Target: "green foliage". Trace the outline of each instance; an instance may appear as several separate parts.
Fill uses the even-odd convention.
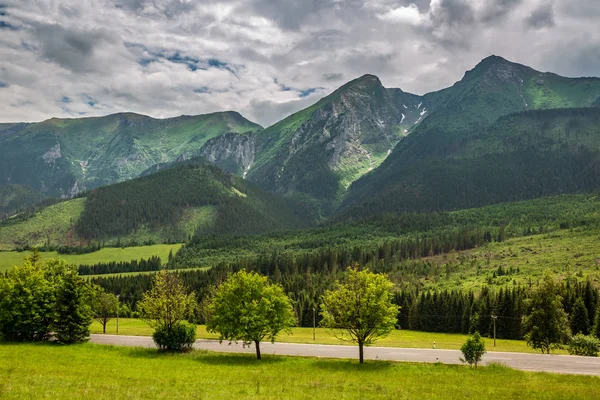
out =
[[[16,266],[7,273],[6,277],[0,276],[0,335],[9,340],[21,341],[40,340],[46,339],[51,331],[51,326],[56,298],[54,279],[49,274],[45,266],[38,262],[35,255],[27,258],[23,265]]]
[[[50,332],[54,332],[58,340],[65,343],[73,343],[85,340],[89,333],[89,327],[92,320],[90,304],[90,286],[77,273],[76,267],[68,265],[62,260],[52,259],[42,263],[39,254],[34,251],[33,256],[27,257],[23,265],[12,268],[4,277],[0,277],[0,335],[9,340],[21,341],[44,340],[50,336]]]
[[[158,345],[159,350],[171,352],[182,352],[191,350],[196,338],[196,325],[185,321],[181,321],[170,327],[166,325],[161,325],[156,328],[152,335],[154,342]]]
[[[88,338],[93,317],[91,306],[93,294],[91,289],[86,281],[78,275],[76,266],[67,266],[62,260],[62,263],[58,263],[51,267],[62,270],[57,276],[59,277],[56,292],[56,301],[53,311],[53,320],[51,326],[57,340],[61,342],[70,344],[84,341]]]
[[[600,351],[600,339],[594,336],[589,335],[589,336],[579,333],[571,338],[568,347],[568,351],[570,355],[586,356],[597,357]]]
[[[273,342],[279,333],[287,330],[296,323],[290,299],[285,294],[282,287],[277,284],[271,284],[266,277],[261,276],[254,272],[247,272],[242,270],[230,276],[214,290],[207,308],[208,319],[207,324],[207,331],[219,333],[219,340],[242,341],[244,345],[255,344],[257,358],[261,359],[260,342],[266,338]]]
[[[469,336],[461,348],[461,351],[463,355],[463,358],[461,358],[461,362],[466,363],[475,367],[476,368],[482,357],[486,352],[485,348],[485,344],[478,331],[471,336]]]
[[[587,335],[589,332],[589,323],[588,312],[582,297],[579,297],[576,301],[573,307],[570,318],[570,323],[571,331],[575,334],[580,334]]]
[[[399,307],[392,303],[393,293],[392,294],[393,285],[385,275],[372,273],[366,270],[360,271],[352,267],[348,272],[344,283],[337,283],[334,289],[325,293],[321,307],[322,317],[321,325],[333,330],[334,334],[341,339],[357,343],[359,347],[359,355],[360,363],[363,364],[363,346],[372,344],[379,338],[384,337],[392,331],[397,321]]]
[[[594,323],[592,333],[596,338],[600,339],[600,301],[596,307],[596,311],[594,319]]]
[[[197,304],[193,293],[188,293],[188,290],[178,274],[162,270],[154,276],[153,286],[149,291],[145,292],[142,299],[138,305],[144,320],[155,329],[162,328],[169,330],[182,321],[191,318],[197,307]]]
[[[117,313],[119,305],[119,300],[114,294],[108,293],[102,288],[98,286],[94,286],[94,291],[93,295],[92,308],[93,318],[101,324],[103,328],[103,333],[106,333],[106,325]]]
[[[530,297],[526,302],[528,310],[527,315],[523,317],[523,325],[525,332],[525,339],[532,348],[541,350],[544,353],[550,353],[551,349],[559,347],[566,343],[570,335],[570,332],[567,315],[562,307],[562,298],[559,293],[559,289],[557,284],[551,276],[545,275],[539,287],[535,289]]]

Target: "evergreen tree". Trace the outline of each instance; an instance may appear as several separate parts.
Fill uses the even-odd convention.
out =
[[[592,333],[596,338],[600,339],[600,303],[599,303],[596,308],[596,312]]]
[[[93,316],[91,308],[92,293],[89,284],[82,278],[78,275],[76,266],[68,266],[63,264],[55,266],[59,268],[64,268],[64,272],[60,276],[57,290],[52,327],[57,339],[63,343],[75,343],[85,341],[89,335]]]
[[[587,309],[585,306],[583,299],[580,297],[575,301],[571,315],[570,321],[571,325],[571,331],[575,334],[581,333],[585,335],[589,334],[589,322]]]
[[[531,297],[527,300],[528,310],[527,314],[523,319],[523,325],[526,333],[525,339],[532,348],[541,350],[544,353],[549,353],[552,348],[559,347],[567,341],[570,335],[569,323],[567,315],[562,307],[562,298],[559,294],[559,287],[550,275],[545,275],[538,288],[532,292]]]

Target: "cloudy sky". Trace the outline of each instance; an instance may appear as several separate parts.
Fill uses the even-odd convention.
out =
[[[0,0],[0,122],[38,121],[52,117],[94,116],[129,110],[160,118],[233,109],[265,126],[312,103],[347,81],[366,73],[377,74],[386,87],[396,87],[419,94],[449,86],[484,57],[493,54],[546,71],[551,71],[568,76],[600,76],[600,0]]]

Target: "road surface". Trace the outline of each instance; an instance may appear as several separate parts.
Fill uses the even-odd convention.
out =
[[[483,358],[483,365],[492,362],[500,363],[512,368],[528,371],[539,371],[556,373],[595,375],[600,376],[600,358],[563,355],[549,355],[505,352],[488,352]],[[399,348],[385,347],[366,347],[364,353],[365,359],[399,361],[460,364],[461,351],[456,350]],[[262,342],[261,347],[261,354],[338,358],[358,358],[358,346],[309,344],[297,344],[277,342],[273,344],[269,342]],[[98,344],[143,347],[156,347],[151,337],[96,334],[92,334],[90,342]],[[245,353],[255,353],[254,347],[244,347],[240,344],[223,342],[222,344],[215,340],[197,340],[193,348],[222,352]]]

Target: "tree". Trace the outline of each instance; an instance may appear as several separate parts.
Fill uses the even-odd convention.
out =
[[[9,270],[5,277],[0,274],[0,335],[9,340],[22,341],[43,340],[48,337],[51,330],[50,325],[52,321],[51,316],[55,300],[55,293],[53,283],[49,281],[43,266],[35,259],[28,257],[22,266],[15,266]]]
[[[596,312],[594,320],[594,324],[593,326],[592,333],[596,338],[600,339],[600,302],[599,302],[596,308]]]
[[[569,354],[574,355],[586,356],[597,357],[600,351],[600,339],[599,339],[592,335],[588,336],[579,333],[574,336],[570,341],[568,348]]]
[[[90,327],[93,317],[91,306],[93,293],[90,286],[78,273],[77,267],[73,265],[68,265],[62,260],[56,260],[56,264],[51,267],[58,270],[56,293],[56,300],[53,312],[53,321],[51,325],[57,339],[63,343],[76,343],[84,341],[88,338],[90,331]]]
[[[106,333],[106,327],[108,322],[116,315],[119,305],[118,299],[113,293],[108,293],[102,288],[98,286],[95,286],[92,307],[93,315],[94,319],[100,323],[103,327],[103,333]]]
[[[268,283],[267,278],[256,273],[242,270],[232,275],[214,290],[207,312],[208,316],[207,331],[219,333],[219,340],[240,341],[245,345],[255,344],[257,359],[261,359],[260,342],[267,337],[272,343],[281,331],[287,331],[296,323],[291,302],[285,294],[281,285]]]
[[[335,336],[342,340],[358,343],[359,349],[359,358],[361,365],[364,361],[363,346],[372,344],[379,338],[384,337],[395,328],[399,307],[392,303],[393,295],[392,291],[393,285],[385,275],[373,273],[367,270],[360,271],[354,268],[350,268],[344,283],[337,282],[335,288],[325,293],[321,307],[322,311],[322,326],[332,329]]]
[[[142,299],[138,304],[142,317],[154,330],[153,339],[161,350],[178,351],[189,349],[195,340],[195,326],[184,321],[191,317],[197,308],[197,304],[194,293],[189,293],[178,274],[172,273],[162,270],[155,275],[153,287],[149,291],[145,292]]]
[[[583,300],[580,296],[576,301],[573,307],[571,314],[571,319],[570,321],[571,325],[571,329],[574,334],[580,334],[587,335],[589,332],[589,323],[588,312]]]
[[[141,311],[142,318],[153,328],[163,326],[170,328],[180,322],[189,318],[193,313],[197,306],[196,300],[193,293],[189,293],[178,274],[169,272],[162,270],[155,275],[153,286],[150,290],[144,293],[142,300],[138,303],[138,307]]]
[[[528,312],[523,318],[523,325],[527,344],[533,348],[549,354],[552,348],[556,348],[567,342],[570,335],[569,323],[567,315],[562,307],[562,298],[559,294],[559,287],[550,275],[545,275],[538,288],[532,292],[530,297],[526,302]]]
[[[461,348],[462,353],[464,358],[461,358],[460,361],[472,365],[476,368],[482,357],[486,352],[485,347],[485,343],[479,332],[475,332],[472,336],[469,336]]]
[[[14,267],[7,273],[6,277],[0,277],[0,334],[10,340],[44,340],[50,337],[50,332],[54,331],[58,340],[67,343],[72,343],[84,340],[88,336],[91,319],[89,285],[78,275],[76,266],[66,264],[64,260],[58,259],[52,259],[42,262],[38,252],[34,251],[33,255],[26,258],[23,265]]]

